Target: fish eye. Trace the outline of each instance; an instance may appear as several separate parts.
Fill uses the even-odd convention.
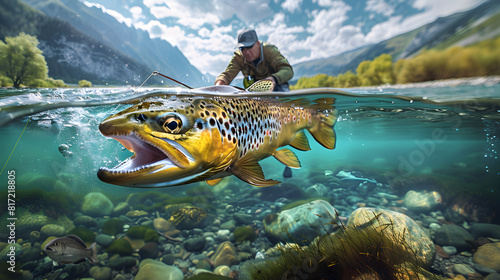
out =
[[[184,125],[184,123],[182,119],[176,114],[171,113],[169,114],[167,113],[157,118],[156,123],[163,128],[165,132],[170,133],[182,133],[181,131]]]
[[[141,113],[142,114],[139,114],[136,118],[137,120],[142,122],[143,121],[147,120],[148,117],[145,115]]]

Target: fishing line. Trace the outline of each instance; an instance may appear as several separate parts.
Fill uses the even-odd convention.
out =
[[[154,72],[150,74],[148,78],[146,78],[142,84],[138,87],[138,89],[142,87],[154,74],[155,76],[155,72]]]
[[[0,172],[0,176],[2,174],[10,159],[20,140],[27,126],[30,121],[30,118],[28,118],[28,119],[25,126],[22,131],[17,141],[8,158],[5,164]]]

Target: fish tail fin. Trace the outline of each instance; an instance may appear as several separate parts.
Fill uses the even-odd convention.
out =
[[[99,261],[97,255],[98,251],[97,250],[96,242],[95,242],[93,243],[92,243],[90,247],[88,248],[92,250],[92,251],[91,255],[89,259],[91,263],[98,263]]]
[[[335,124],[337,116],[335,109],[334,111],[327,113],[321,113],[319,116],[321,120],[308,129],[308,130],[318,143],[319,143],[326,148],[331,149],[335,148],[336,141],[336,137],[335,132],[333,128]]]

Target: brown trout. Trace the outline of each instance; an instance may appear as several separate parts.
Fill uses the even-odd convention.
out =
[[[300,168],[300,162],[296,155],[288,148],[277,149],[289,145],[299,150],[310,150],[309,143],[303,130],[308,130],[319,143],[329,149],[334,149],[336,140],[333,128],[336,121],[336,113],[333,108],[334,98],[324,98],[316,100],[313,105],[301,108],[300,101],[281,102],[275,99],[267,99],[228,97],[185,97],[165,96],[145,99],[140,103],[107,118],[99,126],[101,133],[118,141],[134,155],[113,168],[102,167],[98,172],[99,179],[107,183],[132,187],[166,187],[204,181],[212,185],[227,176],[233,175],[252,185],[262,187],[276,184],[280,181],[266,179],[259,163],[262,159],[272,156],[285,165],[294,168]]]

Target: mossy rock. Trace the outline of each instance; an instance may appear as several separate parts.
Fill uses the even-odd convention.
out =
[[[133,249],[131,245],[128,240],[122,239],[116,239],[112,241],[110,245],[105,248],[105,251],[109,253],[124,255],[130,255],[133,253]]]
[[[187,206],[172,212],[169,222],[175,225],[179,230],[187,229],[191,229],[198,226],[207,216],[207,211],[202,208],[197,207],[193,206]]]
[[[392,231],[389,227],[385,227],[380,230],[372,226],[362,226],[350,228],[342,228],[333,234],[329,232],[317,238],[307,246],[302,247],[295,244],[277,245],[275,250],[279,252],[273,257],[267,257],[263,260],[250,260],[240,266],[240,278],[257,280],[280,279],[285,275],[293,278],[308,272],[309,279],[399,279],[403,275],[414,275],[416,279],[442,279],[441,277],[431,274],[421,267],[421,263],[416,255],[400,246],[404,239],[395,239]]]
[[[123,232],[123,228],[124,224],[125,224],[123,220],[118,218],[113,218],[108,220],[103,224],[102,228],[102,232],[109,235],[116,235],[122,232]]]
[[[237,227],[234,231],[233,233],[235,238],[237,242],[241,243],[248,240],[249,241],[253,242],[256,239],[257,235],[252,227],[246,226],[242,226],[244,227]]]
[[[86,243],[93,243],[95,240],[96,234],[92,231],[84,227],[80,226],[78,226],[67,232],[67,235],[75,235],[79,237]]]
[[[146,242],[154,242],[158,241],[159,237],[159,236],[153,228],[146,226],[138,225],[140,226],[134,226],[130,228],[129,229],[126,233],[127,236],[133,239],[141,239],[145,241]]]

